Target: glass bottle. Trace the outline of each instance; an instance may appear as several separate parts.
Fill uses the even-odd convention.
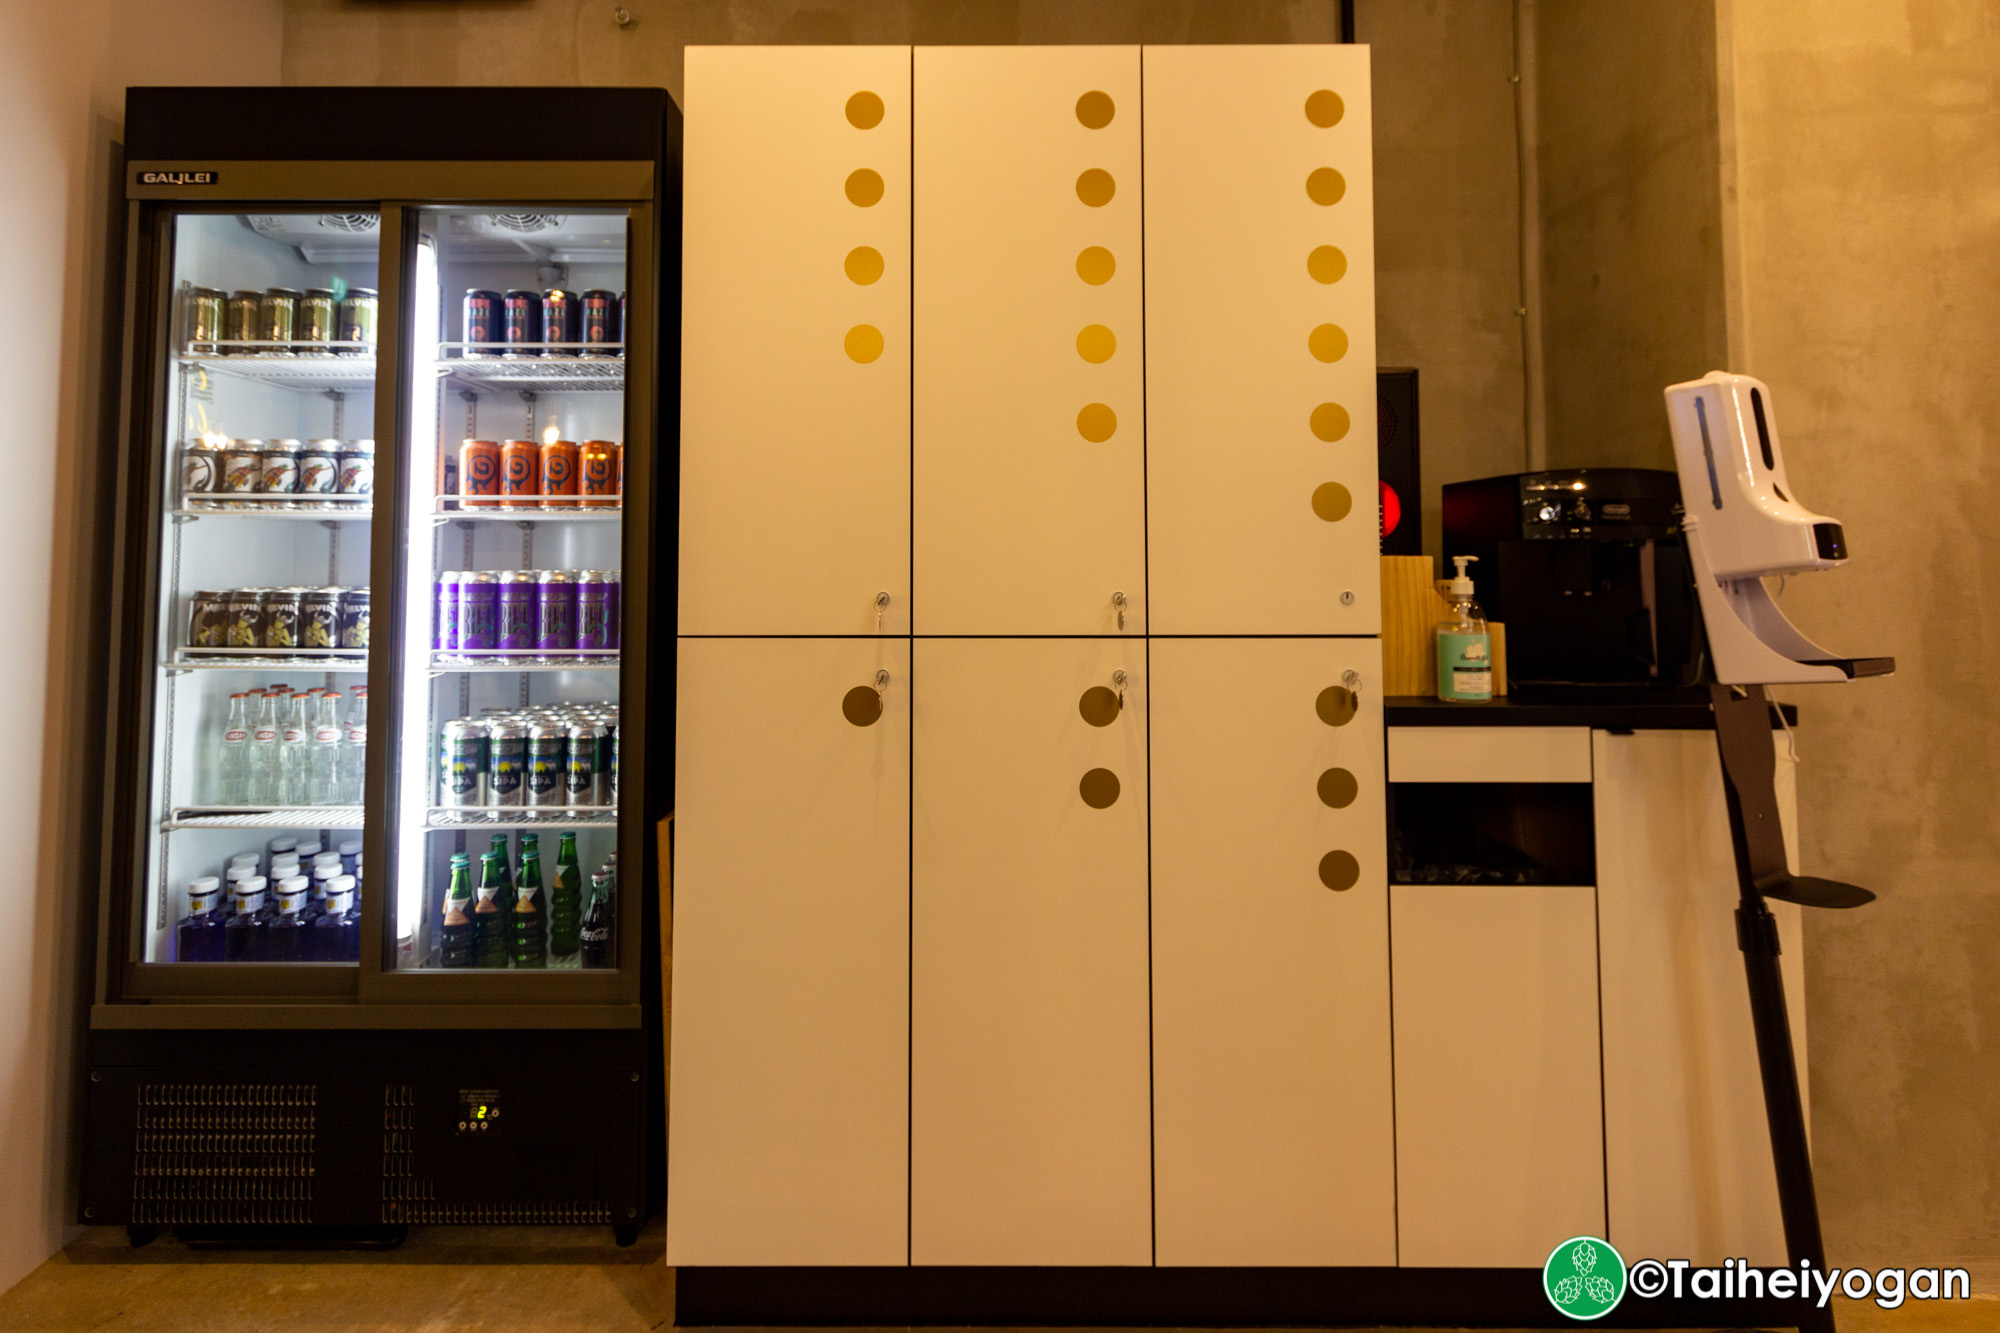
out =
[[[251,728],[250,747],[248,805],[259,806],[282,805],[282,776],[279,761],[280,740],[277,696],[266,692],[256,705],[256,717]]]
[[[336,689],[328,689],[319,696],[312,732],[307,764],[308,768],[305,797],[307,805],[333,805],[342,803],[341,762],[343,755],[343,730],[339,716],[341,693]]]
[[[450,881],[443,907],[443,917],[439,938],[440,966],[447,968],[472,967],[472,923],[467,911],[471,897],[469,858],[464,854],[453,854],[450,863]]]
[[[560,835],[557,855],[548,896],[548,922],[550,967],[573,968],[580,965],[580,943],[579,934],[583,904],[580,868],[577,861],[576,835],[572,832],[564,832]]]
[[[510,955],[514,966],[524,968],[544,968],[547,963],[546,916],[547,903],[542,890],[538,849],[528,848],[522,851],[510,937],[511,942]]]
[[[216,774],[216,803],[223,806],[241,806],[250,804],[248,789],[250,749],[250,726],[246,714],[248,693],[239,692],[229,695],[228,713],[217,745]]]
[[[506,891],[503,852],[489,851],[481,856],[481,875],[477,898],[473,911],[473,942],[474,966],[485,968],[503,968],[507,966],[507,918],[500,909],[499,895]]]
[[[593,872],[589,903],[583,915],[580,931],[581,965],[589,970],[611,967],[610,875],[608,870]]]
[[[279,759],[281,790],[273,803],[281,805],[303,805],[308,803],[308,764],[310,738],[307,695],[292,694],[285,700],[280,726]]]
[[[340,758],[341,768],[339,804],[360,805],[363,801],[367,731],[367,713],[368,691],[366,686],[356,686],[352,693],[352,700],[342,742]]]

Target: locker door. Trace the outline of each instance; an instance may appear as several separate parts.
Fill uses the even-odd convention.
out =
[[[915,56],[915,255],[914,528],[917,632],[924,634],[1107,634],[1121,631],[1113,594],[1125,595],[1124,633],[1145,631],[1144,458],[1139,60],[1137,47],[919,48]]]
[[[1147,46],[1145,50],[1145,191],[1149,573],[1153,631],[1174,634],[1274,633],[1372,635],[1379,627],[1378,525],[1369,52],[1353,46]]]
[[[687,51],[683,298],[680,631],[685,634],[907,634],[909,624],[910,84],[908,47],[693,48]],[[879,622],[876,598],[891,595]]]
[[[909,641],[878,639],[702,639],[680,643],[668,1218],[669,1262],[681,1265],[881,1265],[907,1262]]]
[[[1380,646],[1375,640],[1162,639],[1152,642],[1152,879],[1157,1258],[1161,1265],[1394,1265],[1396,1245]],[[1341,685],[1348,669],[1360,676],[1358,697]]]
[[[1142,1265],[1151,1262],[1148,1089],[1146,688],[1143,643],[1107,639],[971,640],[918,641],[912,861],[911,1262],[932,1265]],[[1125,671],[1124,708],[1118,709],[1113,672]]]

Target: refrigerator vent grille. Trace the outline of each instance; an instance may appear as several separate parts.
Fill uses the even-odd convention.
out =
[[[610,1205],[596,1200],[468,1203],[441,1202],[437,1199],[434,1179],[415,1174],[415,1087],[407,1084],[385,1085],[383,1129],[383,1156],[382,1223],[389,1225],[431,1224],[508,1225],[611,1225]]]
[[[567,219],[562,215],[554,215],[527,213],[500,213],[491,216],[492,226],[513,232],[530,234],[559,229]]]
[[[304,1224],[312,1221],[317,1085],[308,1084],[158,1084],[140,1084],[136,1091],[132,1221],[138,1224]]]

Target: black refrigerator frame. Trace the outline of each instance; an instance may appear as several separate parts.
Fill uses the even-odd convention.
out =
[[[78,1220],[88,1224],[377,1226],[432,1222],[603,1223],[628,1241],[659,1200],[663,1120],[658,823],[672,806],[672,654],[647,651],[651,625],[675,623],[680,113],[663,89],[159,88],[128,90],[123,338],[108,607],[109,676],[102,762],[102,867],[83,1094],[84,1145]],[[417,209],[525,205],[628,209],[620,724],[619,895],[616,967],[600,971],[401,974],[390,966],[396,773],[406,701],[400,693],[408,499],[404,469],[429,456],[430,442],[408,439]],[[175,215],[334,206],[381,210],[371,581],[383,596],[366,658],[372,693],[362,841],[372,883],[363,900],[359,967],[146,963],[137,947],[148,853],[164,473],[159,451],[176,447],[165,418],[167,364],[176,332],[170,237]],[[487,1091],[505,1098],[513,1116],[500,1140],[465,1138],[465,1097]]]

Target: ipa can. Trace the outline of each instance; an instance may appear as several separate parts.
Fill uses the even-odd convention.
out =
[[[565,773],[565,804],[572,806],[595,806],[609,803],[599,800],[598,750],[604,735],[603,729],[594,723],[579,722],[568,728],[568,749]]]
[[[497,720],[487,724],[487,804],[505,807],[515,807],[523,804],[523,789],[527,760],[527,733],[525,728],[511,721]]]
[[[473,807],[486,804],[487,776],[485,769],[486,733],[482,724],[469,720],[453,720],[445,723],[440,733],[441,805],[452,807]]]
[[[566,780],[568,749],[568,727],[558,722],[544,721],[529,724],[526,740],[527,767],[523,804],[530,806],[558,806],[566,804]]]

